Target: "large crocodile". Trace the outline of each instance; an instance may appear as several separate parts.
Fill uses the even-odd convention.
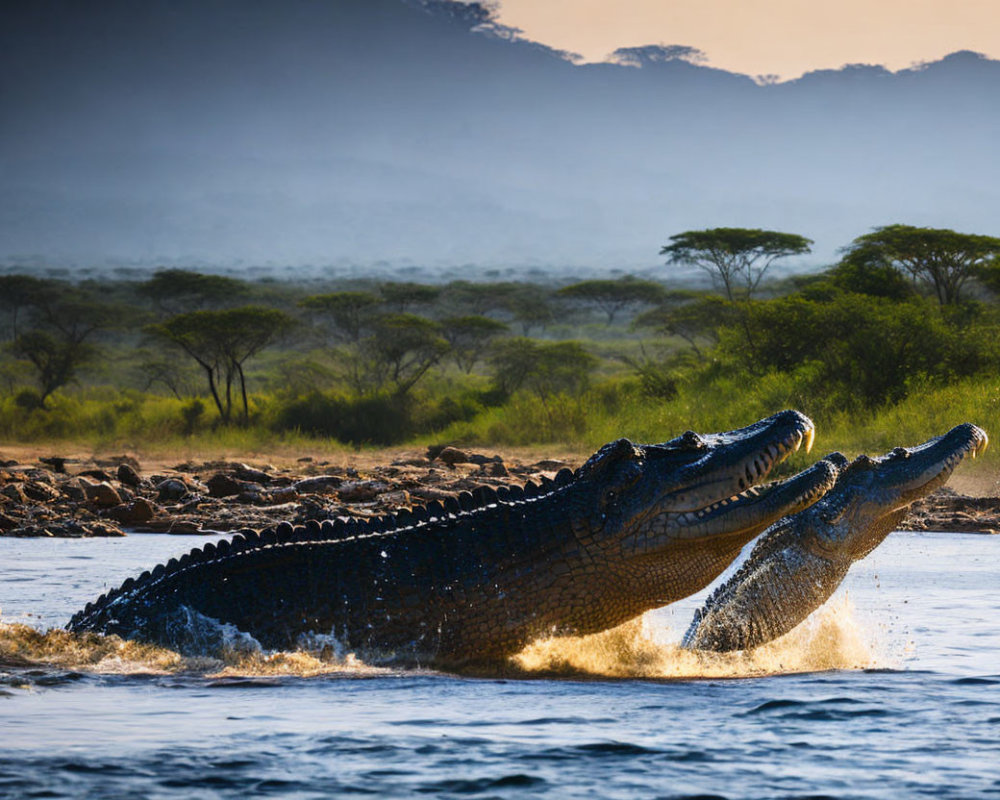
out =
[[[719,651],[746,650],[761,645],[791,630],[831,596],[848,572],[852,563],[865,557],[897,527],[914,502],[943,484],[966,455],[976,456],[987,447],[987,434],[968,422],[914,448],[896,448],[883,457],[873,459],[863,455],[850,464],[840,453],[826,456],[841,468],[834,488],[809,509],[782,519],[764,533],[735,575],[716,590],[697,613],[682,642],[688,648]]]
[[[247,532],[192,552],[127,582],[75,615],[67,626],[73,631],[99,631],[187,648],[192,618],[207,618],[236,626],[268,648],[290,648],[310,633],[333,634],[348,647],[409,662],[443,664],[499,661],[541,635],[597,632],[698,591],[720,574],[746,543],[783,515],[807,508],[835,483],[836,468],[826,460],[783,482],[758,489],[775,465],[813,436],[812,422],[798,412],[786,411],[739,430],[703,436],[690,431],[662,444],[637,445],[623,438],[602,448],[573,474],[566,470],[545,485],[489,490],[372,521],[354,520]]]

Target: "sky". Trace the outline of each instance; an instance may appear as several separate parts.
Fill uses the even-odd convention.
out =
[[[694,46],[708,55],[708,65],[753,76],[773,75],[792,80],[807,71],[860,63],[883,65],[895,71],[923,61],[931,61],[958,50],[971,50],[1000,58],[1000,0],[725,0],[500,0],[500,23],[521,29],[527,38],[582,55],[588,61],[600,61],[617,48],[661,43]]]

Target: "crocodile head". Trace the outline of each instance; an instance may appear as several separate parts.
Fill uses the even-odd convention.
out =
[[[606,445],[578,471],[575,482],[578,498],[590,506],[588,513],[578,515],[591,522],[579,530],[589,551],[601,550],[626,564],[620,573],[632,593],[649,596],[648,607],[663,605],[697,591],[717,576],[751,538],[782,516],[803,509],[820,498],[836,479],[836,467],[824,461],[788,480],[763,487],[755,486],[766,480],[775,466],[804,444],[808,451],[815,433],[811,420],[796,411],[785,411],[740,429],[717,434],[698,434],[691,431],[661,444],[636,445],[625,439]]]
[[[826,458],[840,458],[843,465],[835,486],[811,512],[816,519],[816,545],[830,552],[841,552],[855,560],[862,558],[878,545],[902,520],[913,503],[945,483],[959,463],[967,456],[974,458],[986,449],[989,439],[984,431],[971,423],[964,423],[939,436],[912,448],[898,447],[881,457],[873,458],[863,455],[848,464],[843,456],[835,454]]]
[[[835,485],[820,501],[804,512],[782,519],[763,535],[737,573],[715,591],[698,612],[684,638],[685,648],[726,651],[754,648],[790,631],[831,596],[854,563],[872,551],[902,520],[912,503],[943,484],[966,455],[974,457],[985,450],[988,440],[985,432],[968,422],[913,448],[898,448],[879,458],[861,456],[851,463],[838,452],[825,457],[841,470]]]

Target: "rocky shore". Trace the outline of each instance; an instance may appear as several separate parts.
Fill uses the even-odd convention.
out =
[[[304,457],[289,466],[217,461],[145,469],[133,455],[88,459],[50,456],[26,464],[0,456],[0,535],[66,537],[123,536],[127,532],[144,533],[197,534],[265,527],[284,521],[295,523],[349,516],[378,516],[487,485],[495,486],[553,477],[561,468],[579,466],[571,461],[545,460],[523,463],[517,459],[460,450],[452,447],[432,447],[425,453],[406,453],[384,466],[375,465],[365,469]],[[1000,498],[963,496],[945,488],[916,505],[904,524],[904,529],[994,533],[1000,532]]]

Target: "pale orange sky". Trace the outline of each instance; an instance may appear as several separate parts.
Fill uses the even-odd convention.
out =
[[[1000,0],[801,0],[500,0],[500,23],[523,29],[525,37],[559,48],[579,53],[589,61],[601,61],[616,48],[659,43],[689,45],[704,51],[711,66],[751,75],[776,74],[788,80],[812,69],[837,68],[848,63],[878,63],[895,70],[964,49],[982,52],[993,58],[1000,58]]]

